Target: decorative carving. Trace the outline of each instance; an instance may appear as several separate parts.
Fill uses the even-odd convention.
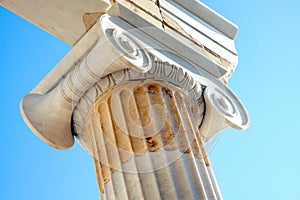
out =
[[[102,78],[91,88],[87,92],[81,99],[78,103],[73,113],[73,122],[74,130],[78,139],[80,143],[87,151],[91,152],[88,141],[83,131],[84,121],[93,104],[97,98],[109,90],[116,87],[117,85],[121,85],[130,81],[152,81],[157,82],[161,81],[175,86],[181,88],[182,92],[187,94],[186,95],[201,109],[200,102],[203,102],[202,97],[202,89],[199,83],[195,81],[193,77],[189,73],[185,72],[182,68],[170,64],[165,62],[156,61],[152,64],[152,68],[146,73],[142,73],[131,69],[125,69],[108,75]],[[198,112],[197,116],[202,119],[201,115],[202,114]],[[201,121],[196,121],[200,126]],[[195,109],[193,112],[197,112]],[[202,108],[202,112],[204,111]]]
[[[145,72],[149,70],[151,68],[152,60],[151,55],[147,52],[145,47],[143,46],[125,31],[120,28],[120,24],[111,21],[109,15],[105,15],[99,20],[101,20],[101,24],[102,30],[105,35],[106,38],[117,51],[128,61],[132,64],[139,69],[139,71]]]
[[[205,92],[205,99],[206,101],[210,101],[213,106],[217,109],[228,122],[228,125],[231,127],[242,130],[247,128],[249,125],[249,118],[247,113],[244,107],[240,101],[236,96],[227,86],[223,85],[221,87],[216,84],[213,84],[208,86]]]
[[[236,96],[227,86],[222,84],[218,81],[209,79],[206,78],[207,86],[204,92],[204,96],[205,102],[206,107],[205,118],[200,128],[201,135],[206,139],[206,141],[212,138],[222,130],[228,127],[232,127],[241,130],[245,129],[249,126],[250,122],[248,114],[244,106]],[[214,123],[215,119],[219,123]]]
[[[74,142],[70,127],[71,116],[74,108],[80,98],[102,77],[110,73],[124,69],[133,68],[138,71],[145,72],[151,68],[153,56],[151,57],[146,50],[131,37],[122,32],[111,29],[104,29],[103,32],[99,32],[99,42],[83,57],[81,62],[74,64],[73,68],[55,87],[46,94],[42,95],[34,94],[28,94],[21,103],[21,111],[24,119],[33,132],[43,141],[53,147],[60,149],[65,149],[71,147]],[[104,79],[98,84],[111,84],[107,81],[113,81]],[[112,35],[106,35],[111,30]]]
[[[204,149],[202,140],[211,138],[221,130],[235,122],[237,126],[246,126],[248,118],[242,105],[232,92],[228,88],[217,81],[202,77],[195,78],[189,73],[185,72],[182,68],[165,62],[155,61],[148,73],[143,73],[130,69],[124,69],[101,78],[80,100],[73,113],[73,127],[80,144],[94,156],[100,190],[102,195],[113,189],[119,192],[114,195],[136,195],[143,196],[145,191],[154,191],[158,182],[168,185],[168,189],[156,188],[164,194],[170,194],[170,188],[175,191],[175,187],[171,184],[186,179],[205,182],[206,187],[198,185],[197,190],[191,189],[196,198],[220,198],[220,193]],[[138,184],[139,189],[132,191],[127,191],[125,185],[132,184],[133,179]],[[176,173],[169,177],[171,181],[167,181],[164,177],[169,175],[173,169]],[[236,120],[229,121],[236,117],[244,118],[240,124]],[[143,177],[150,183],[139,182],[139,176]],[[162,112],[164,108],[168,109],[166,117]],[[147,184],[153,184],[153,189],[148,189]],[[149,105],[163,106],[157,109]],[[191,168],[192,172],[186,169],[186,164]],[[157,180],[151,179],[150,176],[157,176]],[[157,119],[153,125],[150,119]],[[181,176],[174,176],[181,171]],[[219,121],[212,125],[213,120]],[[154,108],[153,116],[150,112]],[[205,93],[205,99],[203,99],[203,93]],[[139,127],[134,123],[140,123]],[[162,177],[157,175],[163,173]],[[176,170],[171,167],[176,166]],[[168,87],[173,88],[169,91]]]

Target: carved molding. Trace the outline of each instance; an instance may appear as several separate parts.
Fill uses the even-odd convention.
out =
[[[230,127],[240,130],[244,130],[249,126],[250,122],[249,116],[245,108],[241,102],[235,94],[225,85],[216,80],[203,77],[206,84],[207,85],[204,92],[204,97],[206,108],[205,117],[202,124],[200,128],[200,132],[204,139],[208,141],[214,137],[218,133],[224,129]]]
[[[90,147],[87,145],[89,144],[83,129],[85,120],[90,110],[97,99],[111,89],[112,89],[119,85],[136,81],[150,81],[154,82],[161,81],[179,88],[181,92],[186,94],[186,96],[194,102],[194,104],[200,107],[200,103],[203,102],[202,95],[203,90],[201,86],[189,73],[185,71],[181,68],[171,64],[164,62],[156,61],[152,64],[152,68],[146,73],[138,72],[134,70],[130,69],[125,69],[108,75],[104,77],[91,88],[87,91],[85,95],[81,98],[74,110],[73,115],[73,122],[74,130],[79,141],[82,146],[90,152]],[[199,116],[200,120],[196,122],[200,125],[203,117]]]
[[[137,71],[145,72],[151,68],[154,57],[149,55],[147,51],[134,39],[125,33],[112,30],[112,37],[108,38],[107,30],[99,31],[99,42],[86,54],[82,60],[75,65],[72,70],[67,73],[54,88],[47,93],[43,95],[32,93],[25,96],[20,105],[23,118],[32,131],[42,140],[50,146],[60,149],[65,149],[69,148],[73,145],[74,141],[70,127],[70,123],[73,110],[78,101],[85,93],[89,89],[102,77],[113,72],[124,69],[133,68]]]
[[[21,112],[25,121],[34,133],[41,139],[48,144],[56,148],[63,149],[71,147],[74,142],[70,127],[70,122],[74,107],[80,99],[84,102],[90,100],[94,101],[96,97],[102,94],[104,89],[105,90],[126,81],[153,79],[169,82],[182,89],[188,91],[190,98],[196,102],[201,98],[202,92],[202,88],[213,88],[220,87],[217,91],[225,91],[225,97],[230,96],[229,100],[223,100],[213,101],[209,105],[211,98],[206,98],[207,103],[206,105],[207,111],[212,111],[206,113],[206,119],[202,124],[201,135],[209,140],[220,131],[224,128],[230,126],[241,129],[248,126],[249,122],[248,116],[245,109],[235,95],[215,78],[204,72],[200,72],[194,69],[184,58],[177,55],[164,49],[156,49],[153,47],[158,47],[154,40],[150,40],[144,33],[138,30],[130,30],[131,26],[119,18],[107,15],[103,15],[100,20],[99,41],[83,59],[62,79],[58,85],[45,95],[31,94],[26,95],[21,103]],[[238,117],[230,117],[217,111],[219,107],[213,108],[225,104],[231,101],[236,107],[229,106],[236,109],[239,113]],[[219,116],[221,120],[225,120],[226,125],[218,127],[211,125],[212,121],[209,117],[211,112],[211,118]],[[173,63],[171,64],[161,62],[160,60],[166,60]],[[146,45],[152,43],[153,49]],[[205,59],[202,64],[208,64]],[[95,93],[92,88],[98,88]],[[87,99],[81,97],[88,96]]]

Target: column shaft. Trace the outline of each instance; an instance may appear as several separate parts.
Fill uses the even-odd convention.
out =
[[[194,105],[180,89],[168,84],[159,82],[138,82],[126,84],[107,92],[96,101],[86,120],[85,129],[89,136],[94,156],[98,182],[101,195],[103,199],[222,199],[205,151],[198,129],[199,119],[195,119],[196,114],[203,117],[204,110],[202,105]]]

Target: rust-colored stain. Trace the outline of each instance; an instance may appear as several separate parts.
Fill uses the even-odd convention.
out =
[[[96,101],[93,108],[89,113],[97,113],[98,118],[96,120],[99,131],[92,131],[86,125],[85,132],[91,138],[90,143],[94,146],[93,150],[94,156],[100,158],[95,160],[95,165],[97,172],[100,193],[103,194],[104,190],[104,186],[111,178],[112,174],[121,168],[121,164],[127,162],[135,156],[152,152],[156,152],[162,149],[166,151],[173,151],[178,150],[182,153],[187,154],[192,154],[199,159],[204,159],[207,166],[209,166],[209,162],[206,156],[205,149],[197,130],[197,125],[193,124],[189,119],[195,116],[186,105],[183,96],[177,89],[172,86],[168,87],[160,82],[146,84],[138,80],[134,87],[122,85],[125,89],[118,94],[114,94],[114,89],[109,90]],[[85,124],[95,119],[95,115],[89,114]],[[113,103],[112,99],[112,95],[118,100]],[[117,107],[117,116],[113,113]],[[101,137],[103,142],[101,143]]]
[[[157,149],[156,150],[157,143],[154,139],[153,137],[147,137],[146,140],[149,147],[149,151],[152,152],[156,151]]]

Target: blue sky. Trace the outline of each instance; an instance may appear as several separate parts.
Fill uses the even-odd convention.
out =
[[[242,132],[230,129],[223,132],[216,146],[209,155],[224,198],[229,200],[278,199],[299,200],[300,196],[299,182],[300,178],[300,100],[300,66],[299,62],[300,30],[300,2],[295,0],[277,1],[264,0],[240,1],[228,0],[224,1],[206,0],[203,2],[238,25],[240,29],[236,42],[237,49],[239,53],[239,65],[229,84],[248,109],[251,119],[251,125],[248,130]],[[57,39],[1,7],[0,8],[0,69],[1,79],[0,128],[1,138],[0,153],[1,157],[0,172],[0,199],[11,200],[28,199],[32,200],[63,199],[98,199],[98,192],[92,158],[76,144],[71,150],[62,151],[51,148],[38,139],[27,127],[21,117],[19,110],[19,104],[23,96],[27,94],[52,68],[72,48]]]

